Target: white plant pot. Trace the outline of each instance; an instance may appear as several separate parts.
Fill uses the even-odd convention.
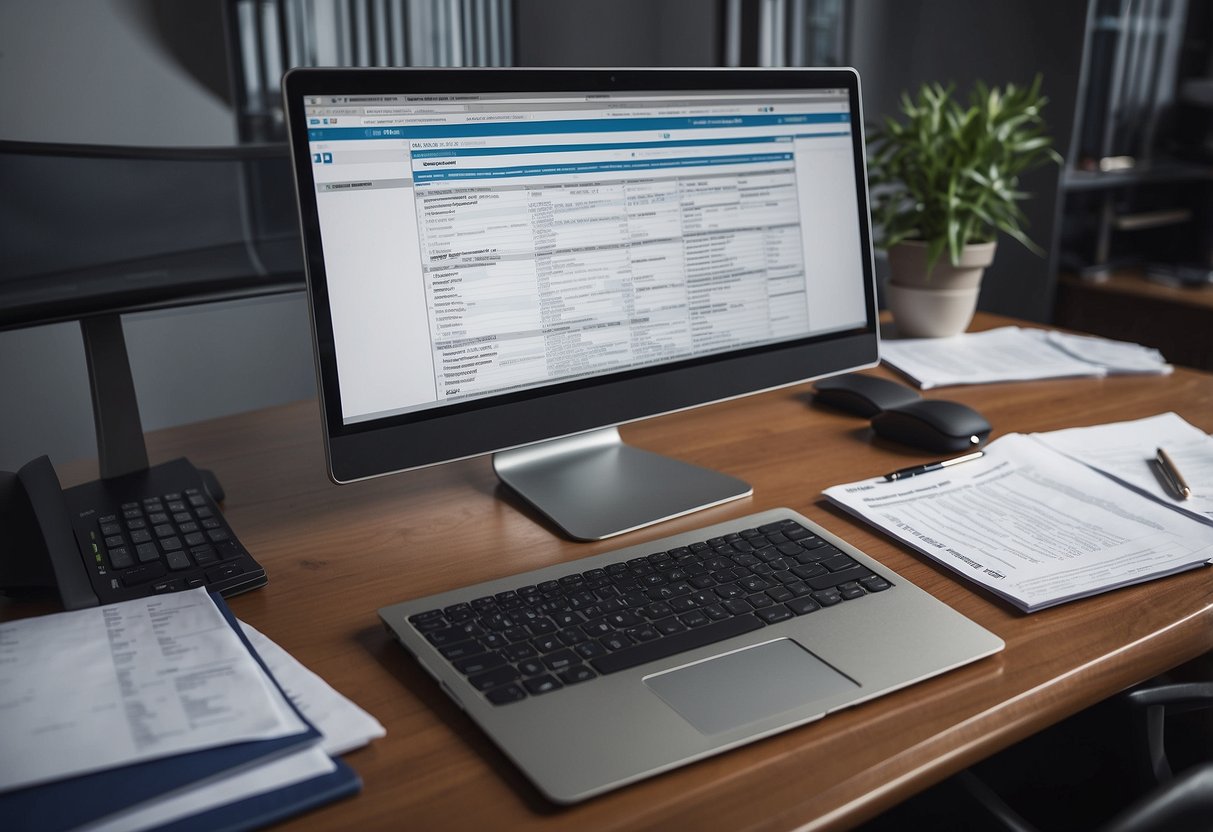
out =
[[[913,288],[900,286],[890,282],[887,288],[887,299],[894,318],[897,334],[903,337],[946,337],[963,333],[968,327],[976,310],[980,287],[955,289]]]
[[[967,246],[962,252],[960,264],[954,267],[944,254],[929,273],[926,268],[927,244],[908,240],[889,249],[890,280],[887,289],[887,299],[899,335],[903,337],[946,337],[963,333],[968,327],[976,310],[984,268],[992,262],[996,246],[994,242]]]

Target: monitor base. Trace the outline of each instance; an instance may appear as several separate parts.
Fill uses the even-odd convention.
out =
[[[734,477],[627,445],[614,427],[495,453],[492,464],[499,478],[575,540],[600,540],[753,494],[751,485]]]

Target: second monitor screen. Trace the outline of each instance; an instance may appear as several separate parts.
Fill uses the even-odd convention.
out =
[[[851,117],[847,92],[841,89],[759,94],[694,92],[581,94],[326,96],[308,99],[306,109],[344,424],[358,423],[557,383],[860,327],[867,321]]]

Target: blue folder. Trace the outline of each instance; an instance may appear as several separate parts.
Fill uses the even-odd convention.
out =
[[[71,829],[219,775],[234,773],[308,747],[321,740],[321,734],[299,714],[307,728],[303,733],[276,739],[248,741],[109,769],[0,794],[0,820],[6,830],[49,832]],[[356,773],[338,760],[336,771],[285,788],[229,804],[182,819],[164,828],[175,830],[249,830],[358,791],[362,784]],[[214,592],[211,597],[242,642],[277,686],[260,656],[256,653],[221,596]],[[283,697],[298,715],[298,710],[284,693]]]

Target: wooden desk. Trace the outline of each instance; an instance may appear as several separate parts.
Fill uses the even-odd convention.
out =
[[[564,542],[502,491],[484,458],[337,488],[325,479],[317,407],[305,402],[155,433],[148,444],[154,462],[183,454],[216,472],[227,489],[226,511],[232,525],[269,572],[269,586],[231,600],[231,608],[383,722],[388,736],[346,757],[366,782],[361,795],[298,817],[281,828],[302,830],[397,829],[837,829],[855,825],[934,782],[1120,690],[1213,648],[1213,572],[1198,570],[1024,616],[832,508],[819,495],[824,487],[923,461],[929,456],[875,443],[863,420],[811,407],[807,385],[628,426],[623,433],[630,442],[744,477],[754,485],[753,497],[598,544]],[[381,628],[375,610],[386,604],[572,559],[777,506],[801,511],[1005,639],[1004,653],[818,722],[565,809],[548,804]],[[1128,377],[951,388],[928,396],[960,400],[984,412],[1000,435],[1143,417],[1170,409],[1207,431],[1213,429],[1213,376],[1180,369],[1171,377]],[[65,483],[95,475],[83,465],[62,471]],[[4,617],[29,614],[31,608],[0,604]],[[979,328],[1008,322],[983,314]]]

